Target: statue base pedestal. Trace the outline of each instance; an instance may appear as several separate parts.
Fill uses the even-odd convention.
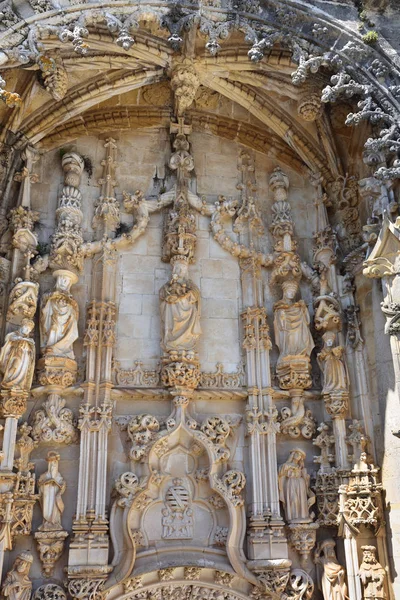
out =
[[[331,392],[327,392],[323,393],[323,397],[325,405],[327,412],[331,417],[333,419],[344,418],[348,410],[349,400],[349,392],[346,390],[335,390]]]
[[[288,547],[283,522],[273,524],[270,520],[258,519],[252,519],[249,527],[247,539],[248,551],[248,558],[255,561],[265,560],[288,559]]]
[[[198,387],[200,383],[201,374],[198,355],[197,353],[190,351],[172,351],[162,357],[162,364],[161,379],[163,385],[167,387],[180,389],[185,388],[192,390]]]
[[[276,372],[279,379],[279,384],[282,389],[290,390],[291,389],[299,389],[304,390],[312,386],[311,373],[311,366],[309,357],[293,356],[288,356],[280,360],[276,368]]]
[[[45,577],[50,577],[53,575],[55,564],[59,559],[63,552],[65,539],[69,534],[63,530],[50,530],[48,531],[37,531],[34,535],[37,544],[40,560],[42,564],[42,572]]]
[[[50,355],[47,355],[38,360],[38,381],[42,386],[46,386],[50,385],[55,386],[59,386],[62,388],[68,387],[72,385],[76,382],[77,372],[77,364],[75,360],[69,358]]]
[[[28,396],[29,394],[27,391],[18,389],[9,389],[11,390],[2,389],[0,393],[1,400],[0,407],[0,417],[5,418],[10,417],[19,418],[23,415],[26,410]]]
[[[311,522],[290,523],[288,526],[289,533],[288,538],[289,544],[299,553],[302,566],[306,565],[311,552],[315,545],[316,541],[316,534],[319,524]]]

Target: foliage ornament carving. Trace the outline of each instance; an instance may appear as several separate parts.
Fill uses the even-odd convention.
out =
[[[311,600],[314,592],[314,582],[310,575],[301,569],[291,569],[288,581],[285,590],[282,595],[282,600]]]
[[[143,414],[133,417],[128,423],[127,428],[128,436],[132,442],[132,446],[130,452],[130,458],[136,461],[139,461],[145,457],[151,444],[154,440],[156,435],[159,431],[160,425],[158,421],[154,416],[147,414]]]
[[[323,421],[316,430],[320,433],[313,441],[313,445],[317,446],[321,451],[320,456],[314,456],[314,462],[320,465],[318,472],[318,474],[327,473],[331,473],[332,471],[331,463],[335,462],[335,455],[330,451],[335,442],[335,438],[331,431],[331,428],[326,424]]]
[[[216,488],[227,501],[235,506],[242,506],[244,502],[241,493],[245,486],[246,482],[244,474],[239,471],[233,470],[229,470],[219,479],[216,475],[214,478]]]
[[[139,479],[134,473],[130,472],[126,472],[121,475],[115,482],[115,489],[120,498],[117,501],[118,505],[122,507],[131,506],[134,496],[138,493],[139,489]]]
[[[34,413],[32,424],[32,437],[38,442],[62,444],[71,444],[76,443],[78,435],[76,428],[72,410],[65,406],[66,400],[56,393],[51,393],[48,398],[43,404],[42,408],[38,410]]]
[[[216,462],[226,462],[230,456],[230,452],[226,445],[226,441],[230,434],[231,430],[228,421],[218,416],[207,418],[201,425],[201,430],[214,445],[216,454]]]
[[[311,411],[305,409],[303,396],[299,394],[298,390],[291,390],[291,408],[285,407],[281,409],[281,415],[280,430],[282,434],[286,434],[293,438],[298,438],[300,435],[307,439],[311,439],[315,432],[316,424]]]
[[[36,590],[33,596],[33,600],[68,600],[65,591],[59,586],[53,583],[49,583],[41,586]]]

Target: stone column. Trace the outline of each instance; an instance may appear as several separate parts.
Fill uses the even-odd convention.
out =
[[[400,529],[400,494],[398,457],[400,452],[400,424],[399,413],[400,391],[400,266],[399,258],[400,254],[400,217],[393,224],[385,214],[378,239],[373,249],[364,263],[364,275],[371,278],[380,279],[383,296],[381,307],[386,319],[385,332],[389,337],[390,348],[393,367],[393,378],[385,381],[386,396],[382,409],[384,413],[382,425],[384,438],[384,455],[382,459],[382,480],[386,494],[385,499],[390,508],[390,521],[392,532],[390,543],[395,571],[400,571],[400,545],[398,533]],[[399,584],[395,583],[393,587],[395,597],[400,593]],[[385,557],[379,556],[380,562],[384,562]],[[384,341],[380,339],[379,343],[383,345]],[[383,347],[380,355],[384,353]]]

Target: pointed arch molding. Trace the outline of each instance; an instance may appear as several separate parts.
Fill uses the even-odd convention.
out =
[[[117,2],[74,4],[69,5],[68,0],[47,0],[48,12],[36,14],[27,0],[18,3],[19,14],[14,13],[10,1],[7,29],[0,34],[1,48],[0,63],[4,70],[25,66],[29,69],[41,69],[45,76],[65,59],[65,64],[71,63],[71,51],[91,57],[110,55],[114,61],[127,57],[136,62],[135,71],[98,89],[95,85],[92,91],[93,104],[87,96],[81,103],[78,98],[70,118],[94,104],[96,95],[101,99],[114,91],[138,87],[160,77],[182,51],[194,59],[203,58],[202,79],[205,84],[225,95],[233,93],[237,102],[255,114],[292,147],[310,168],[320,170],[326,161],[324,155],[314,151],[315,141],[293,118],[288,121],[282,111],[248,87],[225,79],[221,74],[221,66],[233,66],[239,53],[248,54],[248,63],[253,71],[263,71],[271,54],[279,47],[284,52],[279,68],[287,77],[293,59],[297,66],[292,74],[292,83],[300,85],[322,68],[325,73],[335,74],[330,84],[324,88],[322,95],[323,102],[337,101],[341,96],[361,99],[358,113],[349,115],[348,123],[353,125],[366,119],[383,125],[377,139],[367,141],[367,148],[385,152],[390,162],[379,170],[379,177],[386,178],[400,177],[400,165],[393,161],[400,149],[400,82],[399,71],[378,43],[375,48],[365,44],[360,35],[324,11],[293,0],[285,0],[277,4],[274,0],[219,0],[209,6],[210,2],[179,3],[172,9],[166,2]],[[41,137],[38,127],[47,135],[56,124],[67,120],[68,109],[56,106],[57,117],[49,115],[48,123],[34,124],[34,114],[25,124],[15,117],[10,120],[14,132],[22,126],[21,140],[37,143]],[[205,38],[203,49],[187,33],[188,29],[198,29]],[[0,95],[12,105],[13,97],[1,89]],[[243,46],[239,40],[238,33],[242,35]],[[230,42],[231,32],[235,38]],[[64,101],[71,103],[72,97]]]

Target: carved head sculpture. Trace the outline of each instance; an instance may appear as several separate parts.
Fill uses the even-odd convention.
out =
[[[335,559],[336,561],[336,557],[335,548],[336,544],[334,540],[330,538],[328,538],[320,543],[319,547],[319,551],[324,553],[325,558]]]
[[[374,564],[377,562],[376,559],[376,547],[367,545],[366,546],[362,546],[361,548],[363,552],[363,562],[369,564]]]
[[[298,448],[292,450],[289,457],[288,462],[295,463],[296,463],[300,466],[303,466],[306,457],[306,453],[302,450]]]
[[[283,298],[285,300],[291,302],[294,300],[298,292],[299,286],[298,281],[294,279],[290,279],[282,282]]]
[[[52,451],[49,451],[46,458],[48,465],[50,473],[54,474],[57,473],[58,469],[58,463],[60,459],[60,455],[56,452]]]
[[[322,338],[326,348],[331,348],[335,346],[336,338],[336,333],[333,331],[328,331],[323,334]]]
[[[33,562],[33,558],[32,554],[28,551],[24,551],[16,557],[14,564],[14,569],[20,573],[28,575],[31,566]]]
[[[78,281],[78,276],[74,273],[70,271],[64,269],[55,270],[53,274],[56,278],[56,289],[60,291],[68,293],[72,285]]]
[[[34,323],[31,319],[25,318],[22,321],[20,328],[20,332],[23,336],[28,337],[34,328]]]
[[[174,256],[171,260],[173,267],[173,271],[171,279],[172,283],[174,280],[174,276],[177,281],[184,281],[188,279],[188,269],[189,263],[186,257],[182,256]]]

